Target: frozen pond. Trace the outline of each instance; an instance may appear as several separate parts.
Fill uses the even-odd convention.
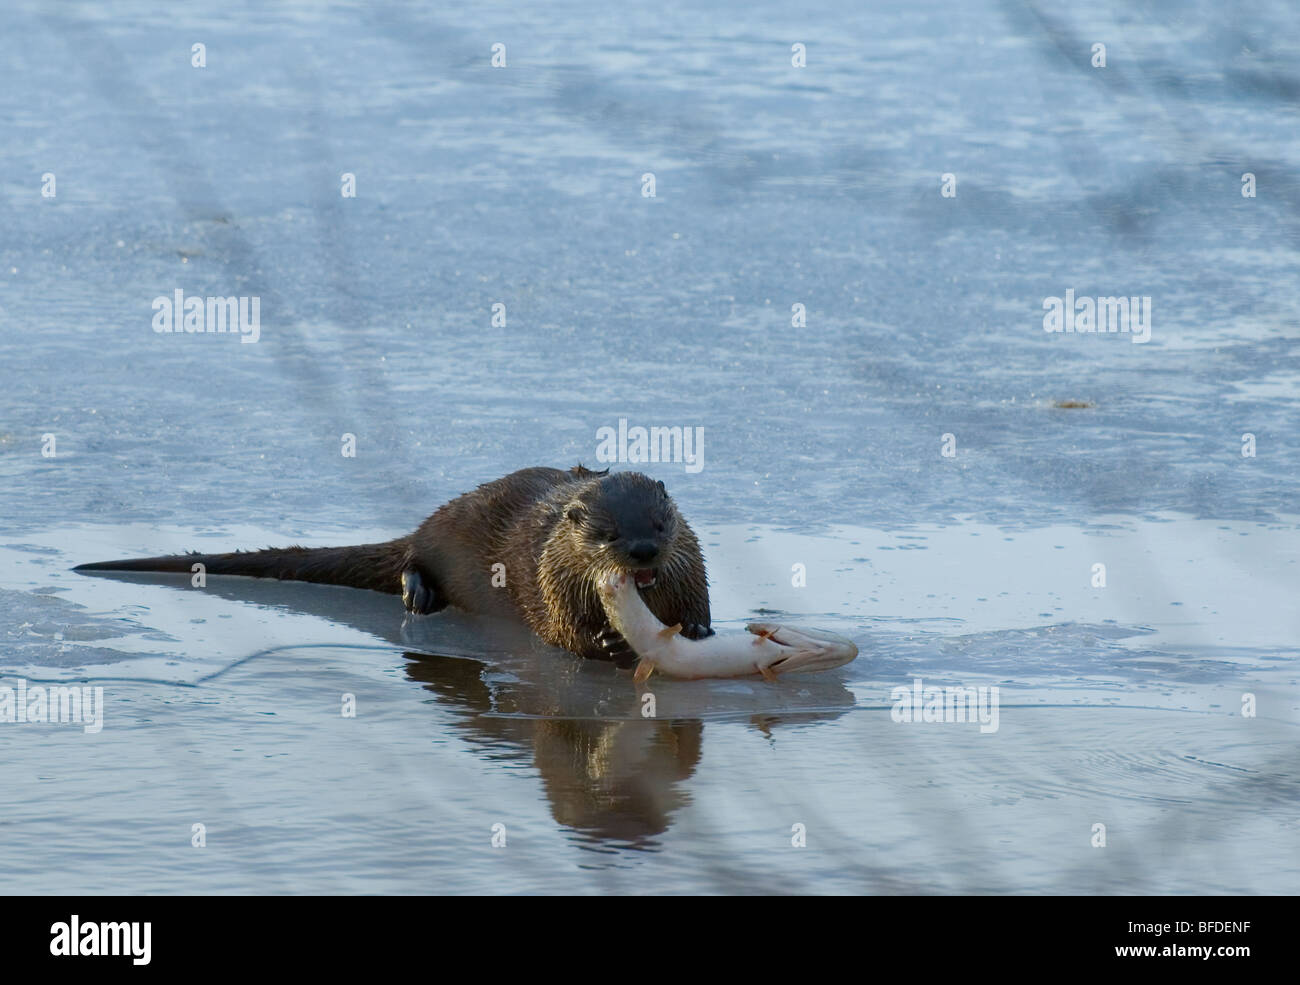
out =
[[[782,5],[530,6],[231,5],[181,13],[163,4],[7,8],[0,105],[0,687],[102,686],[104,727],[0,722],[0,842],[9,893],[632,892],[1284,893],[1300,886],[1300,507],[1298,20],[1285,2],[1240,19],[1214,5],[1084,5],[1041,17],[1004,4],[825,4],[796,15]],[[68,570],[85,561],[195,549],[354,543],[403,535],[447,498],[524,465],[596,465],[597,430],[619,424],[703,428],[703,468],[653,464],[706,545],[717,624],[735,630],[758,610],[852,636],[862,656],[839,671],[778,681],[652,682],[658,717],[645,721],[631,677],[459,614],[406,619],[397,598],[345,589],[213,577],[202,591],[175,577],[87,577]],[[154,298],[258,296],[261,338],[154,332]],[[1150,297],[1150,336],[1044,332],[1045,299]],[[999,689],[998,725],[896,721],[894,693],[924,686]]]

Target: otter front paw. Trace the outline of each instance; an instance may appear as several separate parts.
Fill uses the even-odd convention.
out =
[[[447,603],[439,594],[434,583],[417,568],[408,568],[402,572],[401,581],[403,602],[409,612],[417,614],[426,614],[438,611],[446,607]]]
[[[701,640],[715,635],[715,631],[711,627],[695,623],[682,623],[681,635],[686,638],[692,640]]]
[[[631,646],[623,636],[611,627],[607,627],[595,634],[594,639],[607,659],[612,660],[619,669],[629,669],[635,664],[638,658]]]

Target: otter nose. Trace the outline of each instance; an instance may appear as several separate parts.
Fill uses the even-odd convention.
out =
[[[647,563],[652,561],[658,556],[659,550],[658,546],[652,541],[643,540],[635,542],[628,548],[628,555],[635,561],[641,563]]]

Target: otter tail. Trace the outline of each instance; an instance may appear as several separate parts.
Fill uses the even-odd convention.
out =
[[[75,571],[163,572],[192,573],[194,564],[203,564],[207,574],[235,575],[300,581],[367,589],[393,594],[402,593],[402,575],[408,546],[404,539],[384,543],[343,547],[315,548],[291,547],[217,554],[192,553],[168,556],[89,563],[74,567]]]

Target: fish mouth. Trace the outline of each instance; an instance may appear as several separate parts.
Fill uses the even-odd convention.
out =
[[[632,573],[635,585],[638,590],[645,590],[651,588],[657,583],[657,569],[635,569]]]

